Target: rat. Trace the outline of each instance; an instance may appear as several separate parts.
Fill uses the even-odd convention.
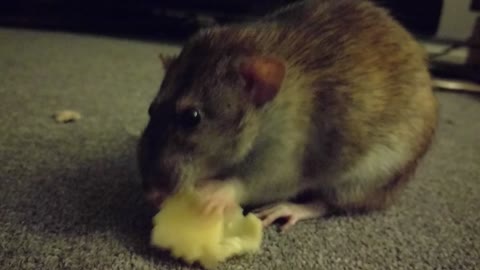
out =
[[[281,229],[286,230],[301,220],[322,217],[335,213],[360,213],[385,209],[392,204],[404,188],[432,143],[437,124],[437,101],[433,92],[426,53],[412,35],[383,8],[369,1],[357,0],[325,0],[321,1],[304,1],[286,6],[256,21],[217,26],[200,30],[187,41],[178,55],[162,57],[166,73],[159,90],[148,110],[150,118],[139,141],[138,154],[139,166],[147,198],[159,207],[164,199],[183,188],[194,188],[201,194],[204,212],[226,211],[233,205],[258,207],[254,212],[267,226],[280,219],[286,220]]]

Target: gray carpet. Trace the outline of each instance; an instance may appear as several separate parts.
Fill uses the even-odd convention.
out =
[[[135,138],[147,120],[146,109],[163,75],[157,53],[178,50],[175,46],[128,40],[67,34],[0,29],[0,269],[190,269],[181,263],[147,248],[151,213],[142,201],[134,157]],[[284,236],[272,228],[267,230],[260,254],[233,259],[220,268],[222,269],[480,269],[480,98],[471,95],[437,92],[441,105],[440,129],[434,147],[423,163],[415,178],[395,207],[386,212],[354,217],[338,217],[301,223]],[[51,113],[62,109],[72,109],[82,113],[84,119],[72,124],[57,124],[51,118]]]

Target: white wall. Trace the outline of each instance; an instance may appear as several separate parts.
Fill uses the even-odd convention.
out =
[[[471,0],[444,0],[444,7],[442,13],[440,25],[437,34],[438,37],[447,39],[464,40],[469,38],[472,32],[476,18],[480,14],[470,11]]]

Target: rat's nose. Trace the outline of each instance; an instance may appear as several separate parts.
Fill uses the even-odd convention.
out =
[[[145,191],[145,197],[146,199],[151,205],[157,209],[160,209],[164,200],[165,200],[168,195],[167,192],[163,191],[160,190],[156,188],[152,188],[152,189]]]

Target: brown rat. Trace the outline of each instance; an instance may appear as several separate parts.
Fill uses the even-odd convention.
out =
[[[409,178],[429,146],[436,127],[437,109],[424,52],[411,35],[382,9],[367,1],[351,0],[325,0],[304,2],[286,7],[256,22],[212,28],[200,31],[188,41],[176,59],[163,58],[167,71],[159,92],[149,108],[150,120],[139,143],[139,163],[147,192],[156,203],[182,187],[195,187],[204,194],[206,211],[222,210],[234,203],[245,205],[268,205],[255,212],[267,225],[279,218],[287,218],[286,229],[301,219],[317,217],[335,211],[377,210],[385,208]]]

